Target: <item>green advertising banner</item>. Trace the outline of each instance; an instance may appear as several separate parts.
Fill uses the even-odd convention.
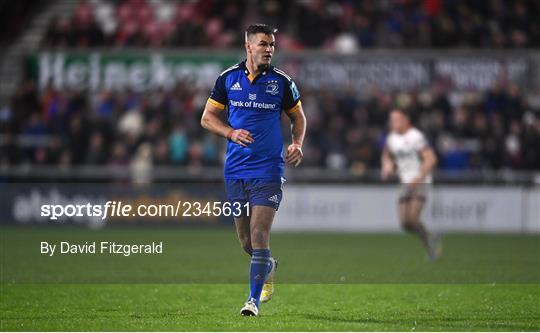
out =
[[[238,62],[242,58],[241,54],[213,55],[188,53],[100,53],[96,52],[88,53],[60,53],[42,53],[30,56],[27,60],[27,67],[31,76],[36,79],[41,89],[51,85],[57,89],[98,90],[123,90],[128,89],[139,92],[156,89],[170,90],[179,82],[187,82],[202,87],[211,87],[220,73],[226,68]]]

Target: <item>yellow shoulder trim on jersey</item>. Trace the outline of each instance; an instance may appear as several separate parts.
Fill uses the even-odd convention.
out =
[[[255,76],[253,74],[249,73],[248,75],[248,79],[250,82],[251,84],[255,78]]]
[[[220,110],[224,110],[225,109],[225,105],[211,98],[208,98],[207,104],[208,103],[220,109]]]
[[[285,112],[289,113],[287,114],[291,114],[295,112],[299,109],[301,105],[301,101],[299,100],[296,104],[296,105],[291,108]]]

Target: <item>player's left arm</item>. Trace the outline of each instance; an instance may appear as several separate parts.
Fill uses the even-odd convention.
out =
[[[302,147],[306,130],[306,119],[300,98],[300,94],[294,81],[287,77],[282,102],[282,108],[290,119],[291,121],[292,144],[288,146],[285,158],[286,162],[295,166],[296,167],[301,163],[303,156]]]
[[[287,116],[290,118],[291,124],[292,142],[288,147],[286,156],[285,161],[297,167],[301,163],[303,156],[302,148],[305,135],[306,131],[306,119],[300,100],[292,109],[286,111]]]
[[[437,159],[436,155],[433,150],[429,145],[425,145],[419,152],[422,160],[422,163],[420,168],[420,172],[418,176],[418,182],[422,182],[432,171],[435,167],[437,163]]]

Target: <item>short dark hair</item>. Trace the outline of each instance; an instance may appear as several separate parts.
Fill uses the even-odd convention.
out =
[[[262,33],[266,35],[271,35],[276,33],[277,29],[266,24],[252,24],[246,29],[245,34],[246,39],[247,39],[253,35],[260,33]]]

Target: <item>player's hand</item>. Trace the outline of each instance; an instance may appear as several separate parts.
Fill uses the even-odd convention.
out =
[[[247,147],[247,145],[253,143],[254,139],[249,131],[242,129],[235,129],[237,130],[232,130],[228,136],[228,137],[231,141],[240,145],[244,147]]]
[[[303,157],[302,146],[298,144],[292,144],[288,146],[286,157],[286,162],[295,166],[296,168],[301,162]]]

